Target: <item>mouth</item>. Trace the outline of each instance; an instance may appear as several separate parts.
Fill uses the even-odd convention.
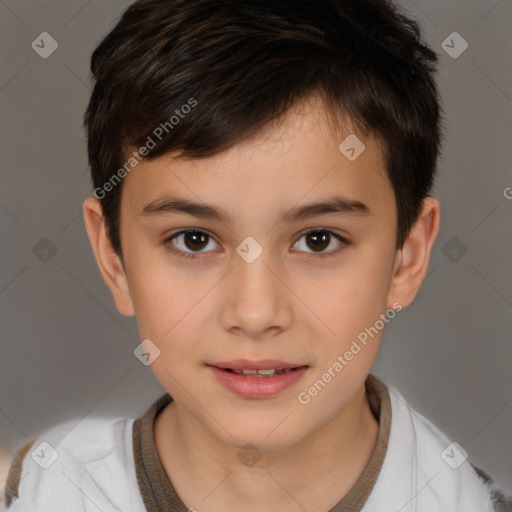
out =
[[[246,360],[235,360],[237,361],[219,362],[206,365],[216,377],[219,383],[232,392],[245,398],[269,398],[279,394],[300,380],[308,369],[308,365],[289,363],[273,360],[250,361]]]

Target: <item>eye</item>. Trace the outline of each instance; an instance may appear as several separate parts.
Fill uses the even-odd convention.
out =
[[[208,238],[213,243],[214,249],[216,245],[210,235],[203,231],[196,229],[191,229],[178,232],[167,238],[164,242],[164,244],[168,245],[170,250],[178,256],[180,257],[195,258],[194,253],[198,253],[207,252],[208,244]],[[177,250],[172,247],[178,247],[178,250]],[[188,252],[189,248],[191,252]]]
[[[300,245],[300,239],[305,238],[307,247],[313,248],[312,254],[316,253],[320,256],[330,256],[339,252],[348,242],[341,236],[329,230],[316,228],[318,229],[306,231],[308,232],[302,234],[298,241],[292,246]],[[321,252],[337,241],[339,248],[325,252]],[[310,252],[306,250],[305,252]]]

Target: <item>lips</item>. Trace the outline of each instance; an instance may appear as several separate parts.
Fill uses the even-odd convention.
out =
[[[218,382],[233,393],[246,398],[269,398],[277,395],[294,384],[301,379],[307,370],[309,366],[275,360],[262,360],[258,361],[240,360],[218,362],[206,365],[216,377]]]

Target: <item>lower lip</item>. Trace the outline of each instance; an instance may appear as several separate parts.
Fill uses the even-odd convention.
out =
[[[255,377],[251,375],[247,376],[242,374],[238,374],[231,371],[226,371],[213,366],[208,366],[223,386],[238,395],[247,398],[269,398],[277,395],[297,382],[303,377],[308,368],[307,366],[300,367],[292,371],[271,377]]]

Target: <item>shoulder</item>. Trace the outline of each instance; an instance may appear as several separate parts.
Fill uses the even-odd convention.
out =
[[[491,487],[492,481],[485,473],[472,465],[466,449],[460,444],[450,439],[431,422],[410,406],[400,392],[393,386],[387,385],[391,406],[391,426],[387,451],[381,471],[374,490],[367,503],[371,507],[378,500],[386,500],[389,489],[393,489],[393,499],[400,510],[406,511],[428,512],[434,510],[438,512],[453,512],[461,510],[468,512],[493,512],[498,510],[500,493]],[[397,481],[402,483],[397,487]]]
[[[130,418],[107,419],[101,418],[89,418],[78,421],[71,421],[55,426],[36,438],[29,440],[15,453],[9,469],[5,491],[6,510],[10,512],[56,510],[60,507],[63,510],[80,512],[99,509],[104,512],[123,510],[144,510],[136,481],[132,443],[132,428],[134,419]]]

